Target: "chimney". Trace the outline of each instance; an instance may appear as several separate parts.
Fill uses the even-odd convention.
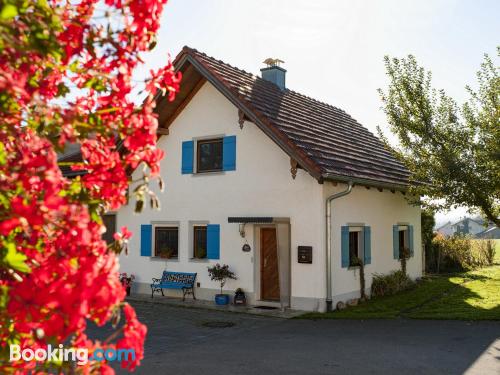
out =
[[[261,69],[262,77],[263,79],[271,82],[277,85],[281,90],[285,90],[285,80],[286,70],[278,65],[285,62],[279,59],[278,59],[268,58],[262,62],[268,66]]]

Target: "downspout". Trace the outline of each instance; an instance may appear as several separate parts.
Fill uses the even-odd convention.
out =
[[[347,189],[338,193],[334,194],[330,196],[326,199],[326,275],[327,289],[326,304],[327,312],[332,311],[332,250],[331,217],[331,202],[336,199],[344,196],[349,194],[352,190],[353,186],[353,181],[349,181]]]

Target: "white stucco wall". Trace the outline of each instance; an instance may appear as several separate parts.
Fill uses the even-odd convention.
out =
[[[341,268],[341,226],[353,223],[363,224],[371,227],[371,264],[365,266],[366,287],[370,289],[373,273],[385,274],[391,271],[401,269],[400,261],[393,259],[393,225],[400,224],[409,224],[414,226],[414,256],[407,261],[407,271],[411,278],[421,277],[422,271],[422,258],[420,208],[408,204],[404,196],[400,192],[393,193],[385,189],[381,192],[374,188],[368,189],[361,186],[355,186],[350,194],[333,201],[332,206],[332,271],[334,303],[347,298],[359,297],[359,271],[355,269]],[[324,185],[324,200],[330,195],[346,189],[346,184],[339,184],[335,186],[327,181]]]
[[[246,122],[243,129],[239,128],[237,109],[210,84],[206,83],[169,128],[169,135],[161,137],[158,145],[167,153],[161,164],[161,173],[165,182],[165,192],[157,192],[161,202],[161,211],[155,211],[147,208],[140,214],[133,213],[133,203],[121,209],[117,215],[117,227],[126,226],[135,233],[129,244],[129,255],[120,257],[121,271],[136,274],[136,283],[144,283],[142,291],[146,292],[145,286],[151,282],[151,277],[160,277],[165,267],[174,271],[197,272],[201,288],[217,289],[217,284],[209,280],[207,266],[217,261],[190,260],[192,252],[188,244],[189,221],[205,221],[221,225],[221,263],[228,263],[239,279],[227,282],[226,289],[233,290],[240,286],[247,292],[254,292],[255,276],[255,250],[253,225],[246,225],[246,238],[253,250],[246,254],[240,249],[245,242],[238,233],[238,224],[228,224],[228,216],[262,216],[290,218],[291,228],[292,294],[298,296],[322,298],[324,294],[324,264],[315,252],[315,262],[311,265],[297,264],[297,245],[312,245],[315,251],[322,251],[322,186],[302,169],[298,171],[296,179],[292,179],[290,172],[290,159],[274,142],[252,123]],[[236,134],[236,171],[200,175],[181,175],[181,143],[192,138]],[[179,222],[179,260],[163,260],[140,256],[140,225],[157,221]],[[134,178],[139,177],[140,169],[134,173]]]
[[[168,136],[160,137],[159,146],[167,154],[161,164],[161,173],[165,183],[165,190],[162,194],[155,188],[161,203],[161,211],[145,208],[141,214],[135,214],[133,203],[117,212],[117,227],[126,226],[135,233],[129,244],[129,254],[120,256],[121,271],[134,274],[136,278],[136,291],[148,293],[152,277],[160,277],[164,270],[198,273],[197,282],[201,283],[196,293],[203,298],[211,298],[216,291],[217,284],[209,280],[206,267],[217,262],[228,264],[239,278],[228,282],[225,289],[233,290],[241,286],[252,300],[259,292],[257,243],[253,225],[246,225],[246,238],[252,249],[248,254],[240,250],[245,241],[239,234],[238,224],[228,224],[228,216],[263,216],[289,219],[291,230],[291,308],[324,311],[326,290],[325,241],[325,226],[324,203],[327,196],[346,187],[342,183],[334,187],[329,181],[322,185],[300,168],[294,181],[290,173],[290,158],[254,124],[246,122],[241,130],[238,124],[237,109],[210,84],[206,83],[171,125]],[[359,272],[340,268],[340,227],[348,223],[364,223],[372,228],[372,264],[366,267],[367,287],[371,284],[372,272],[385,273],[400,267],[399,262],[392,258],[392,225],[399,223],[413,224],[415,233],[415,255],[408,263],[408,271],[413,278],[421,275],[420,209],[408,205],[401,193],[381,192],[356,186],[350,195],[334,201],[332,211],[334,304],[340,299],[353,298],[359,294]],[[181,175],[181,143],[192,138],[236,135],[236,171],[199,175],[193,174]],[[140,256],[140,225],[156,222],[175,223],[179,225],[179,260],[166,260]],[[221,225],[220,238],[221,242],[220,261],[193,260],[189,237],[190,221],[208,222]],[[313,264],[298,264],[297,249],[299,245],[313,246]],[[138,178],[141,172],[140,167],[132,177]]]

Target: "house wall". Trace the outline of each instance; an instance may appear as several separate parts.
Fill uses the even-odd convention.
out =
[[[165,191],[161,193],[152,185],[161,202],[161,210],[151,210],[148,206],[139,214],[135,214],[133,202],[117,212],[117,227],[127,226],[134,234],[129,244],[129,255],[120,255],[121,271],[136,275],[134,292],[150,293],[151,277],[160,277],[164,270],[198,273],[196,293],[199,298],[212,299],[219,286],[208,278],[207,267],[218,262],[228,264],[239,279],[227,282],[225,290],[232,291],[239,287],[245,291],[250,303],[254,303],[259,294],[259,263],[257,226],[245,225],[246,237],[240,237],[238,224],[228,224],[228,216],[263,216],[281,218],[290,223],[291,307],[297,309],[324,311],[326,304],[325,199],[331,194],[345,189],[345,185],[334,186],[327,181],[322,185],[300,168],[295,180],[291,178],[289,157],[253,123],[245,122],[243,129],[239,128],[237,109],[207,82],[170,126],[168,135],[160,138],[158,145],[167,154],[161,164],[161,173],[165,183]],[[332,270],[334,302],[359,296],[359,271],[340,268],[340,227],[348,223],[363,223],[372,227],[372,264],[366,267],[366,287],[370,287],[373,272],[384,273],[400,268],[399,261],[392,259],[392,224],[406,223],[414,225],[415,256],[408,261],[408,271],[412,277],[420,277],[422,267],[420,231],[420,209],[408,205],[402,194],[355,187],[351,194],[333,202],[332,208],[333,260]],[[236,135],[236,171],[221,172],[210,174],[181,174],[182,142],[193,138]],[[166,260],[140,256],[140,225],[162,222],[179,225],[179,260]],[[191,222],[207,222],[220,225],[220,260],[193,260],[190,238]],[[298,245],[313,246],[313,264],[301,264],[297,262],[297,249]],[[240,250],[247,240],[252,250],[247,253]],[[141,176],[141,168],[132,173],[135,180]],[[179,291],[165,291],[170,295],[180,295]]]
[[[367,293],[369,293],[374,273],[385,274],[391,271],[401,269],[399,260],[393,259],[393,225],[402,224],[414,225],[414,256],[407,261],[407,271],[410,277],[415,278],[422,276],[422,258],[420,208],[408,204],[404,196],[400,192],[393,193],[385,189],[381,192],[374,188],[368,189],[361,186],[355,186],[350,194],[333,201],[332,206],[332,256],[333,302],[335,307],[337,302],[360,296],[359,269],[341,268],[341,226],[357,223],[371,227],[371,264],[365,266],[365,274]],[[332,183],[326,182],[323,187],[323,199],[326,200],[328,196],[346,189],[346,184],[339,184],[334,187]]]
[[[135,292],[150,293],[151,277],[161,277],[163,270],[197,272],[197,280],[201,286],[196,291],[198,297],[211,299],[217,291],[217,284],[209,279],[206,267],[217,262],[229,264],[239,280],[230,280],[226,285],[227,291],[241,287],[253,302],[257,273],[253,225],[246,225],[246,239],[252,248],[251,252],[245,253],[241,249],[246,240],[239,235],[238,224],[228,224],[228,216],[263,216],[289,218],[291,229],[291,296],[305,297],[315,302],[324,296],[324,259],[315,253],[315,261],[311,266],[296,263],[298,245],[312,245],[315,251],[322,251],[322,186],[306,172],[299,170],[295,180],[290,175],[290,158],[267,136],[254,124],[246,122],[242,130],[238,125],[238,110],[210,84],[206,83],[171,125],[168,136],[161,137],[158,146],[167,153],[161,163],[161,173],[165,183],[165,190],[162,194],[151,183],[161,202],[161,211],[145,208],[141,214],[135,214],[133,201],[117,213],[117,227],[127,226],[134,234],[129,244],[129,254],[120,256],[121,270],[136,275]],[[181,174],[181,143],[192,138],[236,134],[236,171],[221,172],[210,174]],[[165,260],[157,258],[140,256],[140,225],[156,222],[175,223],[179,225],[179,260]],[[189,241],[190,221],[204,221],[220,225],[220,261],[190,259],[192,251]],[[140,177],[141,167],[133,173],[134,180]],[[179,291],[169,291],[169,294],[179,295]],[[295,304],[292,297],[292,307],[303,307]]]

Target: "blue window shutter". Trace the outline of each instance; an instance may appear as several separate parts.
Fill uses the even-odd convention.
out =
[[[364,264],[371,264],[371,229],[369,226],[365,226],[364,229]]]
[[[140,255],[143,256],[151,256],[152,254],[152,225],[150,224],[142,224],[141,227],[141,240]]]
[[[223,171],[231,171],[236,170],[236,136],[228,136],[223,138]]]
[[[341,268],[345,268],[349,266],[349,227],[347,226],[342,226],[341,229]]]
[[[409,241],[410,257],[413,257],[414,255],[414,232],[413,225],[409,225],[408,228]]]
[[[208,224],[207,227],[207,259],[220,259],[220,224]]]
[[[399,226],[397,225],[393,225],[393,258],[395,259],[399,259]]]
[[[193,168],[194,146],[194,141],[186,141],[182,142],[182,174],[189,174],[193,173]]]

